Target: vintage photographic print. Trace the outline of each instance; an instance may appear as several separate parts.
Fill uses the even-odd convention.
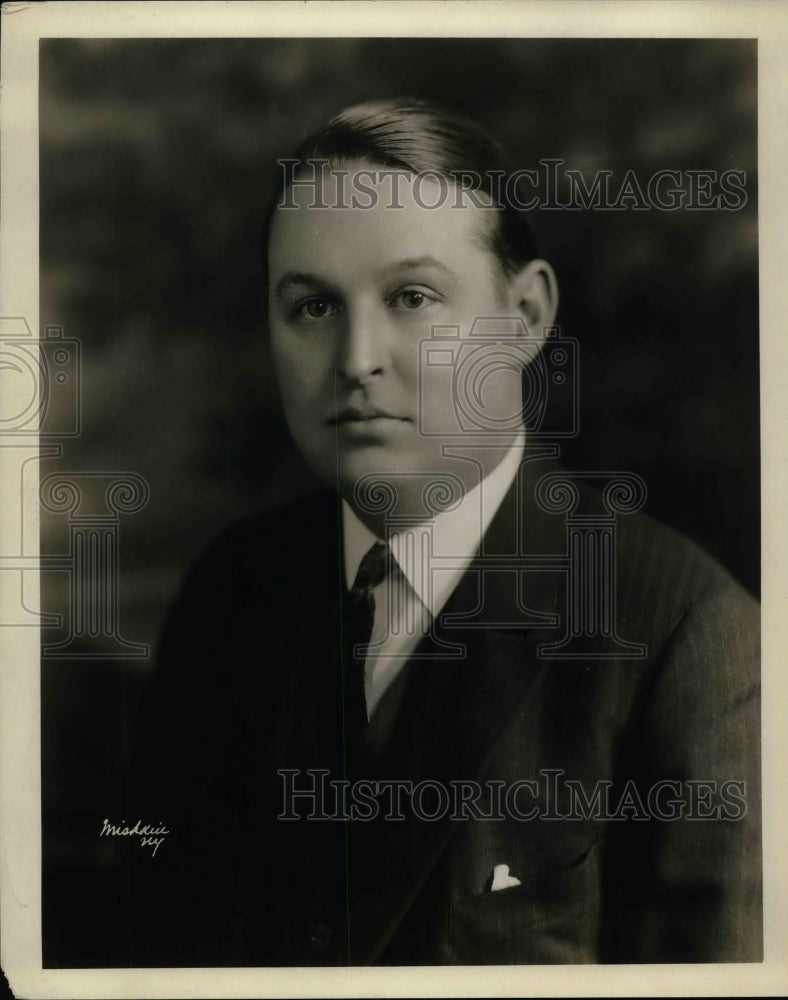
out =
[[[396,996],[405,970],[508,974],[526,968],[651,971],[653,977],[736,965],[752,981],[769,966],[764,913],[762,625],[762,424],[759,218],[763,220],[758,34],[537,32],[346,31],[266,28],[266,4],[251,4],[258,30],[134,29],[84,32],[76,14],[35,39],[37,252],[35,301],[3,294],[2,331],[4,509],[2,643],[24,645],[40,711],[38,901],[42,984],[77,969],[139,975],[140,995],[156,995],[158,969],[212,970],[194,995],[225,995],[222,976],[256,969],[251,995],[274,995],[275,976],[321,974],[289,989],[319,992],[341,968]]]

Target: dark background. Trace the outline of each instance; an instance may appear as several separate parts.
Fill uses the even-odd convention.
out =
[[[644,184],[656,170],[745,170],[748,201],[739,211],[534,212],[534,228],[561,284],[561,330],[580,341],[580,436],[563,447],[572,469],[626,469],[642,475],[649,489],[646,511],[697,539],[755,593],[759,588],[759,488],[756,43],[742,40],[427,40],[397,39],[153,40],[43,40],[40,52],[41,324],[56,324],[82,343],[83,430],[57,461],[43,460],[41,470],[134,471],[150,483],[150,502],[142,512],[120,519],[121,631],[131,641],[154,644],[164,615],[189,564],[214,533],[240,517],[311,487],[280,418],[267,352],[260,265],[260,225],[272,188],[275,158],[290,154],[302,136],[348,103],[404,94],[434,98],[468,112],[505,141],[517,165],[535,169],[540,159],[556,156],[591,180],[596,170],[610,170],[619,182],[631,168]],[[123,892],[100,833],[102,818],[134,820],[125,813],[125,774],[139,696],[152,660],[43,659],[44,965],[125,965]],[[65,551],[69,531],[62,516],[42,515],[42,553]],[[64,574],[43,573],[45,610],[65,611]],[[43,630],[45,643],[63,637],[57,629]]]

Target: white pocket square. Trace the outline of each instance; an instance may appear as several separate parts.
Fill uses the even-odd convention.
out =
[[[490,891],[495,891],[512,887],[521,885],[520,880],[509,874],[509,866],[505,864],[497,864],[493,870],[493,880],[491,886]]]

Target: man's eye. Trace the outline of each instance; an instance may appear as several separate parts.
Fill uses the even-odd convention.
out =
[[[413,289],[401,291],[392,298],[392,304],[411,311],[421,309],[435,301],[435,299],[424,292]]]
[[[334,315],[338,312],[336,305],[326,298],[320,297],[316,297],[307,300],[299,304],[294,311],[295,316],[301,319],[314,320],[319,320]]]

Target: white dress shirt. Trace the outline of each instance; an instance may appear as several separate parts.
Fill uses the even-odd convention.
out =
[[[453,508],[437,514],[431,521],[391,534],[389,543],[393,556],[391,572],[374,591],[375,613],[369,652],[365,663],[365,687],[368,716],[372,715],[382,696],[429,629],[478,551],[483,536],[517,474],[524,447],[522,437],[518,437],[499,465]],[[343,502],[344,561],[347,585],[351,587],[363,556],[378,539],[360,520],[348,504]]]

